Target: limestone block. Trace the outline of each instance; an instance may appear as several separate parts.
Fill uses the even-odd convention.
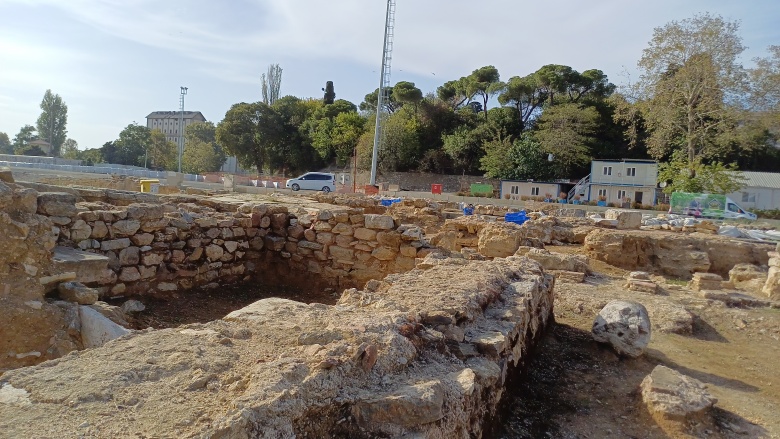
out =
[[[95,289],[87,287],[81,283],[72,281],[59,284],[58,289],[59,297],[63,300],[78,303],[82,305],[90,305],[95,303],[99,297],[98,291]]]
[[[218,260],[222,257],[224,253],[224,249],[220,246],[212,244],[205,248],[205,252],[208,259],[213,261]]]
[[[233,253],[236,251],[238,247],[238,243],[235,241],[228,241],[224,243],[225,250],[226,249],[229,253]]]
[[[378,230],[392,230],[395,226],[394,221],[392,217],[387,215],[368,214],[364,216],[364,220],[365,228],[369,229]]]
[[[128,236],[133,235],[140,229],[141,225],[140,221],[136,220],[124,220],[115,222],[111,225],[111,229],[115,236],[117,235],[122,236]]]
[[[146,266],[156,266],[164,262],[165,258],[165,254],[161,253],[150,252],[142,254],[141,259],[142,264]]]
[[[658,365],[653,370],[640,384],[643,401],[652,415],[659,415],[665,419],[683,419],[693,417],[710,409],[718,401],[706,389],[702,382],[682,374],[663,365]]]
[[[600,311],[593,324],[592,335],[597,342],[610,344],[619,354],[634,357],[641,356],[649,342],[651,335],[651,325],[647,310],[644,306],[636,302],[615,300],[609,303]]]
[[[126,238],[104,241],[101,244],[101,250],[103,251],[120,250],[125,248],[130,247],[131,243],[130,239]]]
[[[616,228],[621,230],[632,229],[638,230],[641,226],[642,217],[642,213],[638,211],[633,211],[618,209],[608,209],[605,213],[605,219],[610,220],[617,220]]]
[[[147,220],[158,220],[164,218],[164,208],[161,204],[141,203],[134,203],[127,206],[126,210],[128,219]]]
[[[79,219],[74,222],[70,227],[71,239],[76,242],[81,241],[87,239],[91,236],[92,232],[92,228],[83,220]]]
[[[305,230],[300,224],[295,224],[297,225],[292,225],[287,228],[287,232],[289,237],[296,239],[300,239],[304,236]]]
[[[79,306],[79,316],[81,324],[81,339],[85,348],[96,348],[102,346],[109,341],[130,333],[129,330],[113,322],[97,311],[87,306]]]
[[[329,249],[330,253],[334,260],[339,260],[350,261],[354,259],[354,250],[340,247],[338,246],[330,246]]]
[[[367,241],[374,241],[376,238],[377,232],[366,228],[358,228],[354,230],[354,237],[357,239]]]
[[[47,216],[66,217],[70,218],[75,217],[78,211],[75,205],[76,201],[76,196],[70,193],[50,192],[43,192],[38,195],[37,203],[38,205],[37,209],[38,213]]]
[[[342,222],[337,224],[336,225],[332,230],[333,233],[341,235],[346,235],[350,236],[354,234],[354,228],[351,226],[345,223]]]
[[[768,276],[765,284],[762,290],[770,299],[775,300],[780,300],[780,267],[774,266],[770,266]]]
[[[171,257],[170,262],[175,264],[179,264],[183,262],[186,258],[186,253],[182,250],[173,250],[171,253]]]
[[[334,236],[332,233],[326,232],[320,232],[318,233],[317,234],[316,241],[321,244],[325,245],[329,245],[333,243],[334,241]]]
[[[589,273],[590,269],[588,262],[588,258],[580,255],[553,253],[543,249],[531,248],[524,252],[525,256],[540,263],[545,270],[558,270],[574,272]],[[518,253],[521,251],[518,247]]]
[[[716,274],[712,273],[704,273],[698,272],[693,274],[693,277],[689,285],[694,291],[711,290],[718,290],[722,289],[722,277]]]
[[[154,232],[162,230],[166,228],[169,223],[169,219],[164,217],[160,219],[154,220],[144,220],[141,224],[140,229],[144,232]]]
[[[277,236],[266,236],[264,240],[266,248],[273,251],[281,251],[284,247],[286,243],[286,238]]]
[[[390,231],[386,232],[377,232],[376,239],[379,244],[385,246],[392,248],[398,248],[402,242],[400,233],[396,231]]]
[[[108,234],[108,228],[105,222],[101,221],[96,221],[92,227],[91,238],[100,239],[105,238]]]
[[[131,246],[121,250],[119,254],[119,260],[120,264],[124,266],[133,265],[137,265],[140,261],[140,248]]]
[[[397,252],[389,247],[382,246],[375,249],[371,254],[375,258],[382,261],[387,261],[392,260],[396,258]]]
[[[141,275],[136,267],[126,267],[122,269],[122,270],[119,276],[119,280],[123,282],[130,282],[137,281],[141,279]]]
[[[312,250],[321,250],[324,248],[322,244],[316,242],[304,241],[298,241],[298,248],[302,248]]]
[[[141,279],[150,279],[156,276],[158,266],[144,266],[142,265],[138,267],[138,268]]]
[[[2,181],[8,183],[14,183],[15,181],[10,168],[8,167],[0,167],[0,181]]]
[[[558,270],[551,270],[550,274],[554,275],[556,279],[556,282],[569,283],[583,283],[585,278],[585,273],[581,272],[570,271]]]

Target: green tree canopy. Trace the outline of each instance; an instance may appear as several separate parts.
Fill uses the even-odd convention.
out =
[[[599,119],[599,113],[592,107],[586,107],[573,103],[556,105],[546,109],[539,119],[538,124],[538,130],[534,133],[543,151],[553,154],[554,161],[551,165],[554,169],[557,177],[568,178],[574,170],[585,165],[591,160],[590,147],[594,140],[594,135]]]
[[[144,163],[144,157],[151,142],[151,131],[145,126],[139,125],[134,122],[126,127],[120,132],[119,137],[115,142],[109,142],[103,146],[107,148],[103,155],[109,163],[128,165],[143,167]]]
[[[38,139],[35,127],[30,125],[26,125],[22,127],[13,140],[13,146],[14,154],[22,154],[27,148],[28,143]]]
[[[74,140],[68,137],[63,144],[61,150],[61,155],[63,158],[76,160],[80,159],[80,152],[78,148],[78,143]]]
[[[68,110],[67,106],[58,94],[53,94],[50,89],[46,91],[40,104],[40,108],[42,112],[37,121],[36,125],[39,136],[49,142],[52,148],[52,156],[59,156],[61,147],[67,137],[67,114]]]
[[[4,132],[0,132],[0,154],[13,154],[13,146],[9,138],[8,134]]]

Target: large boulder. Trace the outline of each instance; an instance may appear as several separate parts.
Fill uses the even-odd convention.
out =
[[[747,291],[760,291],[765,284],[768,274],[766,269],[752,264],[738,264],[729,271],[729,282],[736,288]]]
[[[641,383],[641,391],[643,401],[652,415],[661,417],[662,419],[681,420],[700,415],[712,407],[718,401],[706,389],[701,382],[662,365],[658,365],[653,370]]]
[[[635,302],[616,300],[609,303],[600,311],[593,324],[592,335],[596,341],[609,344],[621,355],[632,357],[640,357],[651,339],[651,325],[647,310],[643,305]]]
[[[770,258],[768,263],[769,265],[769,272],[764,286],[762,290],[770,299],[776,300],[780,300],[780,251],[769,253]],[[779,243],[777,247],[780,247]]]
[[[579,255],[552,253],[550,251],[542,249],[525,247],[517,249],[517,256],[523,255],[540,263],[545,270],[557,270],[571,272],[590,273],[590,269],[587,257]]]
[[[65,282],[58,285],[59,297],[63,300],[77,303],[83,305],[92,305],[98,300],[99,294],[97,290],[92,288],[87,287],[81,283],[77,282]]]

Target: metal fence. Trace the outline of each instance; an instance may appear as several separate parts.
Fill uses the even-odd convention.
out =
[[[62,165],[46,163],[34,163],[14,161],[0,161],[0,166],[4,166],[12,168],[16,168],[39,169],[55,171],[94,174],[122,175],[145,178],[167,179],[168,171],[155,171],[144,169],[123,167],[119,165],[107,165],[103,164],[92,166],[68,165]],[[206,178],[202,175],[188,174],[184,174],[184,180],[192,182],[204,182]]]

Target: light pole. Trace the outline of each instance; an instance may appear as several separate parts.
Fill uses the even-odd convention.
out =
[[[187,93],[188,88],[183,86],[180,89],[180,106],[179,129],[179,134],[178,157],[178,172],[181,173],[182,171],[182,158],[184,146],[184,127],[183,123],[184,119],[183,117],[184,113],[184,100]]]
[[[54,104],[53,98],[49,105],[50,132],[49,135],[50,150],[49,152],[51,156],[54,156],[53,133],[53,122],[54,120],[52,108]]]

